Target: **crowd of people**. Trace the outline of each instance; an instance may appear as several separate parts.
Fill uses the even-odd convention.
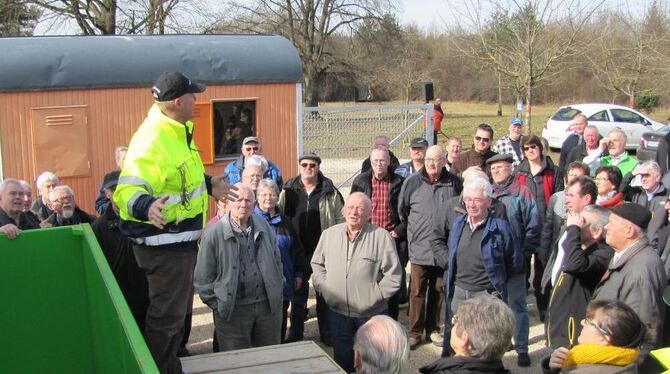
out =
[[[523,121],[514,117],[507,133],[494,142],[494,130],[487,123],[475,126],[472,149],[461,152],[462,140],[451,136],[443,146],[418,137],[409,143],[408,162],[401,164],[383,133],[376,137],[346,199],[321,169],[322,159],[312,152],[299,156],[299,174],[285,181],[277,165],[263,155],[261,138],[249,135],[240,142],[239,155],[220,176],[207,176],[196,148],[191,145],[194,96],[206,88],[175,72],[162,74],[153,85],[154,105],[127,147],[119,147],[115,153],[118,168],[105,175],[95,203],[97,218],[78,208],[74,191],[48,170],[36,179],[38,194],[33,202],[31,183],[8,178],[0,183],[0,232],[12,240],[24,230],[90,222],[161,373],[181,373],[178,356],[186,355],[194,291],[213,312],[215,352],[303,340],[310,283],[316,295],[316,311],[320,340],[333,348],[335,361],[347,372],[398,373],[406,370],[409,351],[427,342],[442,347],[442,358],[421,368],[421,373],[508,372],[500,358],[513,346],[519,367],[530,366],[528,291],[532,288],[552,355],[542,362],[544,372],[567,372],[579,365],[598,365],[626,372],[653,372],[656,363],[648,357],[651,349],[666,345],[670,337],[663,334],[666,312],[662,297],[670,267],[670,195],[661,178],[667,173],[655,160],[640,163],[625,152],[626,132],[616,128],[603,137],[578,114],[556,164],[549,155],[545,140],[534,135],[523,136]],[[208,194],[217,199],[217,215],[205,223]],[[402,304],[409,306],[407,327],[397,322]]]

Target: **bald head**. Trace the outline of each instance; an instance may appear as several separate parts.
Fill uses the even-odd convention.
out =
[[[350,194],[344,206],[344,215],[347,226],[349,230],[356,231],[360,230],[370,219],[372,207],[372,202],[368,196],[360,192],[355,192]]]
[[[355,338],[355,366],[358,373],[400,373],[405,371],[408,360],[409,352],[409,347],[407,333],[403,327],[397,322],[388,316],[382,315],[378,315],[373,317],[358,329]]]
[[[447,162],[445,155],[445,150],[439,145],[433,145],[427,149],[425,159],[424,158],[425,166],[425,170],[429,177],[434,178],[438,178]]]

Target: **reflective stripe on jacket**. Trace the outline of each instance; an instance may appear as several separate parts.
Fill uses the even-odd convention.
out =
[[[188,134],[192,133],[193,123],[189,121],[183,124],[165,116],[155,104],[150,110],[145,120],[132,137],[113,199],[119,208],[121,220],[120,229],[137,243],[153,246],[163,245],[197,240],[201,233],[206,215],[207,203],[207,189],[205,181],[204,168],[197,149],[192,141],[187,145]],[[150,202],[164,195],[169,196],[163,213],[168,221],[163,229],[158,229],[148,221],[147,213]]]

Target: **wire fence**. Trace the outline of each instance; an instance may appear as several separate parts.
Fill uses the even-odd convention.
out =
[[[412,138],[426,136],[423,124],[426,105],[413,105],[397,106],[385,105],[344,107],[303,107],[302,149],[306,152],[314,152],[323,159],[321,170],[328,178],[332,179],[337,187],[348,190],[354,177],[359,173],[363,160],[368,157],[375,137],[379,135],[385,135],[391,139],[391,151],[402,161],[408,158],[408,148]]]

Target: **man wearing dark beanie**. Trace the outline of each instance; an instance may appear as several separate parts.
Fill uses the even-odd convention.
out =
[[[655,364],[648,354],[651,349],[657,348],[662,340],[662,327],[665,311],[662,295],[667,282],[665,271],[660,258],[652,248],[645,233],[652,215],[645,207],[632,203],[627,203],[611,209],[609,223],[605,226],[606,234],[606,241],[613,249],[615,253],[602,279],[597,286],[593,296],[593,300],[614,299],[622,301],[632,308],[649,329],[648,337],[641,347],[640,364],[640,372],[654,372],[648,370]]]

